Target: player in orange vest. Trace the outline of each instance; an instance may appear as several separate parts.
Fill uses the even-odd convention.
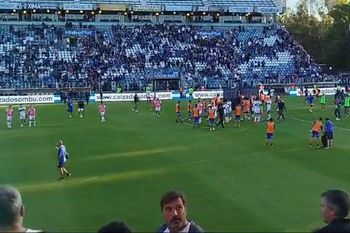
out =
[[[267,123],[266,140],[266,146],[270,146],[272,147],[274,146],[273,142],[273,138],[275,131],[276,127],[275,123],[271,117]]]
[[[319,148],[320,146],[320,135],[323,131],[323,126],[322,119],[321,117],[313,123],[311,131],[311,138],[309,142],[309,149],[310,147],[311,149],[316,142],[316,147]]]
[[[242,108],[241,104],[237,104],[235,108],[235,122],[234,126],[237,127],[237,126],[240,127],[241,116],[242,112]]]
[[[215,126],[216,112],[210,104],[209,106],[208,115],[208,119],[210,127],[210,131],[215,131]]]
[[[196,103],[195,105],[192,109],[192,114],[194,123],[193,127],[197,126],[199,129],[199,121],[200,117],[198,105]]]
[[[182,123],[183,122],[181,114],[181,110],[180,101],[178,101],[176,105],[176,121],[177,123],[180,122]]]
[[[191,120],[192,118],[192,109],[193,107],[192,102],[193,101],[189,100],[187,106],[188,117],[190,117],[187,119]]]

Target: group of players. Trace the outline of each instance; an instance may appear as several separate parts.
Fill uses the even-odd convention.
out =
[[[37,115],[36,108],[32,105],[31,105],[27,108],[20,104],[18,110],[20,121],[21,127],[23,127],[26,125],[28,125],[30,127],[36,127],[36,113]],[[10,129],[11,129],[13,124],[14,110],[14,109],[12,105],[10,105],[6,108],[6,112],[7,128]]]

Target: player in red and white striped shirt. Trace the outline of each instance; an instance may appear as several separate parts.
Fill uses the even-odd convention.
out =
[[[13,111],[12,105],[8,105],[10,106],[6,109],[7,122],[7,126],[9,129],[12,128],[13,115],[14,109]]]
[[[34,106],[30,105],[28,109],[29,123],[29,127],[33,126],[32,125],[32,123],[35,128],[36,126],[36,110]]]
[[[101,122],[105,122],[106,105],[102,102],[101,103],[99,106],[100,120]]]

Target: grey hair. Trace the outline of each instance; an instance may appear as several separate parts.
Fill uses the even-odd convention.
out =
[[[5,186],[0,186],[0,226],[11,226],[16,223],[18,216],[20,213],[22,207],[23,207],[21,194],[20,193],[17,188],[7,185]]]

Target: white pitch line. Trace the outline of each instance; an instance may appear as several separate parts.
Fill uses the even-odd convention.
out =
[[[314,122],[312,121],[306,120],[298,118],[291,117],[287,117],[287,119],[290,119],[303,122],[312,123]],[[337,127],[337,126],[334,128],[343,130],[347,131],[350,131],[350,129],[349,128]]]

